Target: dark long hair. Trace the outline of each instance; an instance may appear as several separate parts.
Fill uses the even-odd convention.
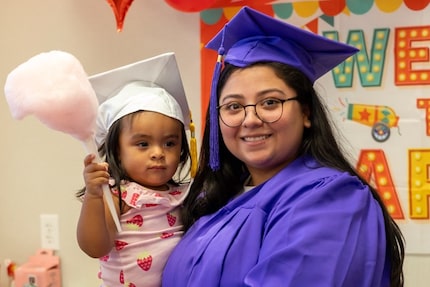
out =
[[[312,127],[305,129],[299,155],[311,155],[322,165],[347,172],[358,177],[364,184],[368,185],[374,198],[380,205],[384,218],[387,248],[387,253],[391,262],[391,287],[401,287],[404,283],[403,272],[404,250],[404,239],[398,226],[389,213],[377,191],[359,175],[347,158],[347,153],[342,149],[335,136],[331,121],[326,108],[319,98],[310,80],[300,71],[287,65],[271,62],[266,63],[256,63],[251,66],[262,65],[272,68],[277,76],[297,93],[298,100],[304,110],[308,110]],[[199,168],[187,198],[184,203],[182,218],[186,230],[200,217],[217,211],[236,195],[242,192],[244,180],[248,177],[248,172],[244,164],[228,151],[219,130],[219,152],[221,164],[219,170],[213,172],[209,167],[209,142],[210,126],[208,109],[200,154]],[[217,89],[219,98],[221,90],[232,73],[241,68],[226,64],[220,76]]]
[[[115,186],[111,186],[118,188],[121,180],[131,180],[121,164],[119,157],[120,146],[119,145],[119,138],[124,126],[125,122],[131,123],[137,115],[144,111],[137,111],[121,118],[113,123],[109,130],[104,143],[99,148],[100,157],[105,159],[109,166],[109,170],[110,176],[115,180]],[[181,122],[182,130],[182,139],[181,146],[180,161],[176,175],[177,175],[176,180],[172,178],[169,182],[171,184],[176,185],[184,181],[189,173],[189,169],[185,169],[185,165],[190,159],[190,152],[185,129]],[[85,192],[85,187],[75,194],[79,198],[83,196]],[[121,197],[119,197],[120,210],[122,210],[122,204]]]

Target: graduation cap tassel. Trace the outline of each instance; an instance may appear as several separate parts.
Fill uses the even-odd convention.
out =
[[[223,46],[222,45],[218,51],[218,56],[214,71],[212,82],[211,90],[209,111],[210,113],[210,153],[209,164],[212,171],[216,171],[220,169],[219,146],[219,131],[218,112],[217,107],[218,103],[217,94],[217,87],[220,74],[222,66],[222,60],[224,52]]]
[[[197,170],[197,144],[195,136],[195,126],[192,120],[191,111],[190,113],[190,131],[191,135],[190,144],[191,166],[191,171],[190,169],[191,177],[194,178],[195,177]]]

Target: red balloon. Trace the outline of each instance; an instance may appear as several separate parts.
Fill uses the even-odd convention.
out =
[[[180,11],[185,12],[199,12],[206,9],[212,8],[217,1],[218,0],[165,0],[170,6]]]
[[[410,9],[416,11],[418,11],[422,10],[428,5],[430,1],[428,0],[404,0],[404,4]]]
[[[118,32],[122,31],[125,18],[126,15],[129,8],[134,0],[107,0],[113,11],[115,16],[117,27]]]
[[[345,0],[333,0],[331,1],[323,1],[319,2],[320,9],[324,12],[325,15],[331,16],[335,16],[339,14],[339,13],[343,11],[346,5]]]

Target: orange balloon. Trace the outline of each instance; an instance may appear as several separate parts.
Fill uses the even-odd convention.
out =
[[[129,8],[134,0],[107,0],[113,11],[115,16],[117,26],[117,30],[118,32],[122,31],[125,18],[126,15]]]
[[[217,1],[218,0],[165,0],[167,4],[176,9],[183,12],[199,12],[206,9],[212,8]]]

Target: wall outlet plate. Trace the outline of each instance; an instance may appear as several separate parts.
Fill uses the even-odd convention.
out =
[[[59,224],[58,215],[56,214],[41,214],[40,216],[41,232],[41,247],[45,249],[59,250]]]

